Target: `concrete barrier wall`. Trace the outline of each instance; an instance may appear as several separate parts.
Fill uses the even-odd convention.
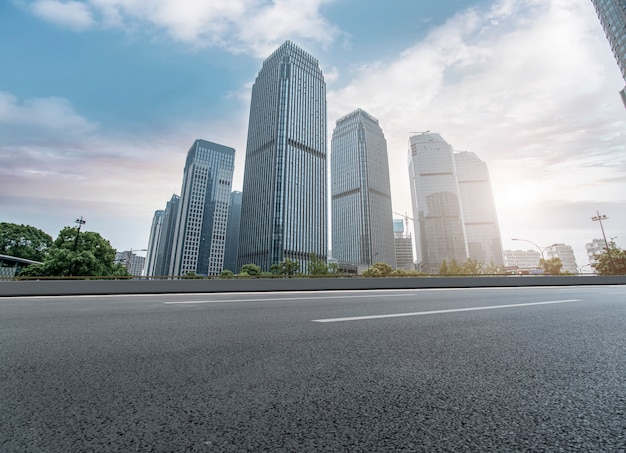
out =
[[[147,294],[186,293],[241,292],[296,291],[352,290],[399,289],[456,288],[550,286],[605,285],[626,285],[626,276],[496,276],[474,277],[431,277],[409,278],[311,278],[271,279],[214,279],[156,280],[78,280],[0,281],[0,296],[42,296],[67,295]]]

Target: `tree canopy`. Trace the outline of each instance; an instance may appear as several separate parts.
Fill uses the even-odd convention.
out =
[[[554,257],[546,260],[540,259],[540,265],[546,275],[561,275],[561,271],[563,264],[559,257]]]
[[[615,243],[611,241],[608,252],[606,248],[602,253],[594,255],[598,262],[591,265],[602,275],[622,275],[626,274],[626,250],[618,248]]]
[[[35,227],[27,225],[2,222],[0,225],[0,253],[29,260],[39,261],[43,261],[49,249],[52,245],[53,241],[52,237],[43,231]]]
[[[273,275],[282,275],[288,277],[296,275],[300,270],[300,263],[288,258],[283,261],[279,263],[275,264],[271,266],[270,270]]]
[[[99,233],[89,231],[78,233],[77,228],[64,227],[49,249],[48,254],[44,257],[43,264],[30,266],[21,272],[19,276],[129,276],[126,269],[121,263],[114,263],[116,250],[110,245],[108,240],[104,239]]]

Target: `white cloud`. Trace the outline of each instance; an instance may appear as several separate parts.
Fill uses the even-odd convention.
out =
[[[394,210],[410,210],[406,156],[407,142],[410,131],[430,130],[438,132],[457,149],[472,151],[489,163],[496,192],[505,186],[526,187],[527,201],[538,203],[553,199],[588,200],[594,196],[588,187],[602,184],[598,175],[617,181],[626,176],[623,154],[626,149],[626,116],[616,91],[624,86],[591,4],[584,0],[547,0],[517,1],[498,1],[490,11],[468,10],[433,30],[426,39],[407,49],[392,61],[379,62],[357,70],[353,81],[341,88],[329,92],[329,128],[332,132],[333,120],[360,106],[379,119],[387,138],[393,177]],[[610,200],[624,200],[624,184],[615,183],[597,194],[599,198],[612,192]],[[502,211],[516,209],[505,200],[501,200]],[[615,159],[622,164],[607,167],[607,162]]]
[[[84,3],[53,0],[38,0],[31,4],[32,11],[38,16],[46,20],[75,29],[84,29],[94,25],[94,17],[99,18],[103,26],[118,27],[126,29],[141,27],[154,29],[156,34],[163,31],[172,39],[195,47],[216,46],[235,52],[245,52],[264,57],[279,44],[288,39],[299,39],[310,40],[326,45],[333,41],[339,34],[338,29],[327,21],[319,12],[320,6],[333,0],[117,0],[88,0]]]
[[[39,0],[37,0],[30,5],[32,12],[41,18],[61,26],[67,27],[77,31],[88,29],[96,24],[87,5],[78,1]]]

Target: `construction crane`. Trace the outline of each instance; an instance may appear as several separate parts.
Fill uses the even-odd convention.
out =
[[[393,211],[393,213],[399,216],[404,218],[405,222],[405,227],[406,233],[409,233],[410,232],[409,227],[409,220],[413,221],[413,218],[407,216],[406,211],[404,214],[397,212]]]

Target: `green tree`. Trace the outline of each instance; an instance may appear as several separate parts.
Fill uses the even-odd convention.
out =
[[[49,249],[52,245],[53,241],[52,237],[40,229],[27,225],[2,222],[0,225],[0,253],[16,257],[37,261],[43,261]]]
[[[311,254],[308,261],[307,266],[307,274],[315,276],[320,276],[329,274],[329,268],[325,260],[323,260],[315,254]]]
[[[229,279],[233,278],[234,276],[233,272],[231,270],[225,269],[220,274],[220,278]]]
[[[540,266],[543,270],[545,275],[560,275],[563,264],[559,257],[554,257],[546,260],[542,259],[540,261]]]
[[[61,230],[59,235],[50,248],[41,265],[30,266],[21,272],[19,276],[129,276],[128,272],[122,264],[114,262],[116,250],[110,245],[109,240],[104,239],[99,233],[87,231],[77,235],[77,228],[66,227]]]
[[[299,272],[300,268],[300,263],[291,259],[287,258],[279,263],[273,264],[270,269],[272,275],[282,275],[288,277],[293,276]]]
[[[240,274],[244,274],[244,276],[259,276],[261,273],[261,269],[258,265],[251,263],[247,263],[249,264],[245,264],[241,267]]]
[[[466,273],[461,265],[459,265],[457,261],[454,259],[448,263],[444,260],[441,265],[439,271],[439,275],[461,275]]]
[[[591,265],[601,275],[622,275],[626,274],[626,250],[618,248],[615,243],[611,241],[608,252],[605,248],[604,252],[594,255],[598,262]]]
[[[386,263],[382,262],[376,262],[368,269],[362,274],[365,277],[387,277],[393,272],[393,268]]]
[[[473,275],[477,275],[484,274],[486,269],[485,265],[473,258],[469,258],[462,266],[461,269],[463,274]]]

